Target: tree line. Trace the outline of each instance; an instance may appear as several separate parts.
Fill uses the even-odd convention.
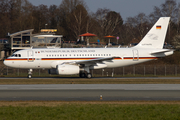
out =
[[[171,17],[171,19],[168,30],[166,40],[167,43],[172,44],[178,48],[180,41],[179,33],[180,31],[179,24],[180,26],[180,4],[175,0],[165,0],[164,3],[159,6],[155,6],[152,12],[148,16],[143,12],[131,17],[127,17],[124,21],[121,16],[118,12],[105,8],[100,8],[95,12],[89,12],[88,6],[86,4],[83,0],[62,0],[61,5],[51,5],[49,6],[41,4],[42,5],[36,6],[32,5],[28,0],[0,0],[0,38],[6,37],[7,33],[12,33],[24,30],[30,29],[34,29],[34,33],[40,32],[40,30],[45,28],[56,29],[58,30],[57,34],[62,34],[65,40],[77,40],[80,34],[88,32],[96,34],[100,40],[103,40],[105,35],[111,35],[119,37],[119,43],[121,44],[138,43],[145,35],[150,29],[155,22],[161,17]]]

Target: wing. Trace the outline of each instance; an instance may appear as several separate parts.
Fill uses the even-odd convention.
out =
[[[97,58],[89,60],[75,61],[76,64],[93,64],[100,63],[104,61],[112,60],[116,57],[107,57],[103,58]]]
[[[85,66],[96,65],[98,63],[102,63],[104,61],[110,61],[110,62],[115,58],[120,58],[118,57],[106,57],[104,58],[96,58],[88,60],[83,60],[68,62],[63,62],[63,63],[59,61],[52,62],[51,65],[52,68],[56,68],[57,65],[64,64],[79,65],[80,65],[84,64]]]

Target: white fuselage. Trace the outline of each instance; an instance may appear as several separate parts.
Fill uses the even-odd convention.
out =
[[[115,59],[111,60],[106,60],[101,62],[106,65],[99,67],[100,68],[110,68],[126,66],[140,63],[152,60],[154,60],[160,57],[165,57],[165,56],[173,54],[172,50],[171,52],[161,53],[154,55],[150,54],[156,49],[148,49],[132,47],[133,48],[62,48],[56,49],[58,48],[50,49],[46,48],[42,49],[35,49],[21,50],[14,53],[14,56],[8,57],[4,62],[4,64],[10,67],[18,68],[35,69],[47,69],[56,68],[57,65],[64,63],[82,61],[91,60],[99,58],[105,58],[112,57]],[[90,68],[93,69],[99,69],[98,68]]]

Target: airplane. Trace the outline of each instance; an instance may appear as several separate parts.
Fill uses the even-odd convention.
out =
[[[141,41],[137,45],[133,47],[127,48],[33,48],[24,50],[20,50],[15,52],[11,56],[4,60],[4,65],[15,68],[29,69],[28,78],[31,78],[33,69],[49,69],[49,74],[70,75],[79,74],[80,77],[85,77],[90,78],[92,77],[91,70],[94,69],[98,69],[111,68],[127,66],[158,59],[159,58],[171,55],[173,54],[174,50],[170,49],[163,49],[163,45],[165,40],[166,35],[170,18],[171,17],[161,17],[154,25]]]

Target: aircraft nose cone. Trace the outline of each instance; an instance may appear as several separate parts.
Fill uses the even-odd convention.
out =
[[[7,60],[5,60],[3,61],[4,65],[9,66],[8,62],[9,63]]]

